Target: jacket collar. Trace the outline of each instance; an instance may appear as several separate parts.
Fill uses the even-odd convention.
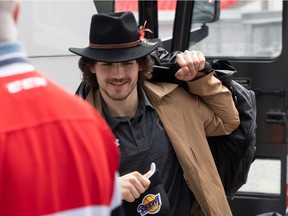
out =
[[[175,89],[176,89],[178,85],[176,84],[168,83],[164,83],[158,82],[157,84],[155,83],[148,82],[144,82],[143,88],[151,94],[155,96],[158,100],[161,100],[162,98],[163,97],[171,92]]]
[[[29,71],[35,70],[34,66],[28,61],[27,56],[24,50],[22,45],[18,42],[14,41],[11,41],[7,42],[1,42],[0,45],[0,77],[2,77],[16,74],[23,73]]]

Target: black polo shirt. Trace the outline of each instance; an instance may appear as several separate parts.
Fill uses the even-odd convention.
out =
[[[190,211],[190,191],[183,177],[183,172],[177,158],[171,143],[152,105],[148,99],[143,89],[138,87],[139,105],[135,116],[131,117],[115,117],[111,116],[103,101],[103,107],[104,115],[116,138],[116,142],[120,150],[120,167],[119,172],[121,176],[134,171],[137,171],[143,174],[149,170],[151,162],[154,162],[159,172],[170,202],[171,216],[188,216]]]

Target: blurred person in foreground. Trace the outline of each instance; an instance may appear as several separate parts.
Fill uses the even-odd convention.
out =
[[[150,82],[154,63],[151,53],[157,49],[162,42],[157,38],[149,40],[142,37],[147,29],[143,26],[139,30],[133,12],[118,12],[106,14],[96,14],[92,16],[90,31],[90,45],[85,48],[69,48],[70,51],[80,56],[79,65],[82,72],[84,86],[87,85],[91,88],[87,95],[81,95],[102,114],[112,129],[121,153],[120,162],[120,181],[125,212],[130,216],[153,214],[153,215],[174,216],[203,215],[225,216],[232,215],[206,137],[230,134],[239,124],[239,116],[230,92],[218,79],[213,76],[213,70],[203,71],[205,67],[205,58],[201,52],[187,50],[177,55],[176,60],[180,68],[175,75],[178,80],[186,82],[188,90],[171,83]],[[147,175],[146,172],[152,163],[156,164],[157,177]]]
[[[55,215],[59,216],[78,215],[85,216],[89,215],[102,216],[109,216],[114,209],[115,213],[121,204],[120,186],[117,180],[119,160],[119,151],[115,144],[115,139],[109,127],[99,114],[89,104],[84,103],[78,98],[59,87],[33,67],[29,62],[21,45],[16,39],[17,31],[16,27],[19,9],[19,2],[14,0],[4,1],[0,0],[0,93],[1,97],[0,128],[0,215],[7,216],[22,216]]]

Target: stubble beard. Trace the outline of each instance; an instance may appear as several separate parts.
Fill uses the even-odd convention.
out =
[[[118,91],[115,93],[111,93],[106,89],[99,85],[99,88],[103,91],[101,92],[105,92],[103,93],[112,100],[117,101],[123,101],[127,99],[131,94],[136,87],[137,89],[137,82],[135,82],[131,87],[128,92],[124,95],[121,94],[122,91]]]

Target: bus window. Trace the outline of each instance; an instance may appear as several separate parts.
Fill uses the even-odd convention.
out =
[[[221,9],[220,18],[217,22],[209,23],[209,36],[200,42],[196,44],[191,43],[189,46],[190,49],[199,50],[203,52],[208,56],[212,57],[229,57],[230,59],[234,57],[238,59],[241,58],[260,58],[271,59],[280,55],[282,48],[282,1],[268,0],[264,1],[246,0],[248,1],[237,0],[229,2],[231,4],[221,5]],[[197,25],[193,24],[193,28],[197,27]]]
[[[167,38],[172,36],[173,27],[173,23],[175,14],[176,4],[177,0],[158,0],[157,3],[158,12],[159,32],[159,37],[163,39],[163,38]],[[139,14],[138,5],[138,1],[136,0],[118,0],[104,1],[100,1],[94,0],[95,5],[97,9],[98,13],[115,12],[125,11],[129,11],[133,12],[138,23]],[[143,25],[140,22],[139,25]]]
[[[157,0],[158,20],[159,30],[159,38],[164,40],[172,37],[173,25],[175,17],[175,12],[176,8],[177,0]],[[194,7],[194,11],[192,19],[192,23],[208,23],[217,21],[219,19],[220,3],[219,1],[211,0],[195,0]],[[97,9],[98,13],[116,12],[123,11],[132,11],[138,20],[139,7],[138,9],[139,4],[137,0],[120,0],[102,1],[98,1],[94,0],[95,5]],[[221,4],[226,2],[232,0],[222,0]],[[138,24],[141,25],[141,23]]]
[[[275,159],[270,159],[264,158],[266,159],[257,158],[251,165],[250,171],[249,171],[247,183],[240,188],[238,192],[239,194],[243,193],[250,194],[257,194],[276,195],[280,195],[281,191],[281,160]]]

